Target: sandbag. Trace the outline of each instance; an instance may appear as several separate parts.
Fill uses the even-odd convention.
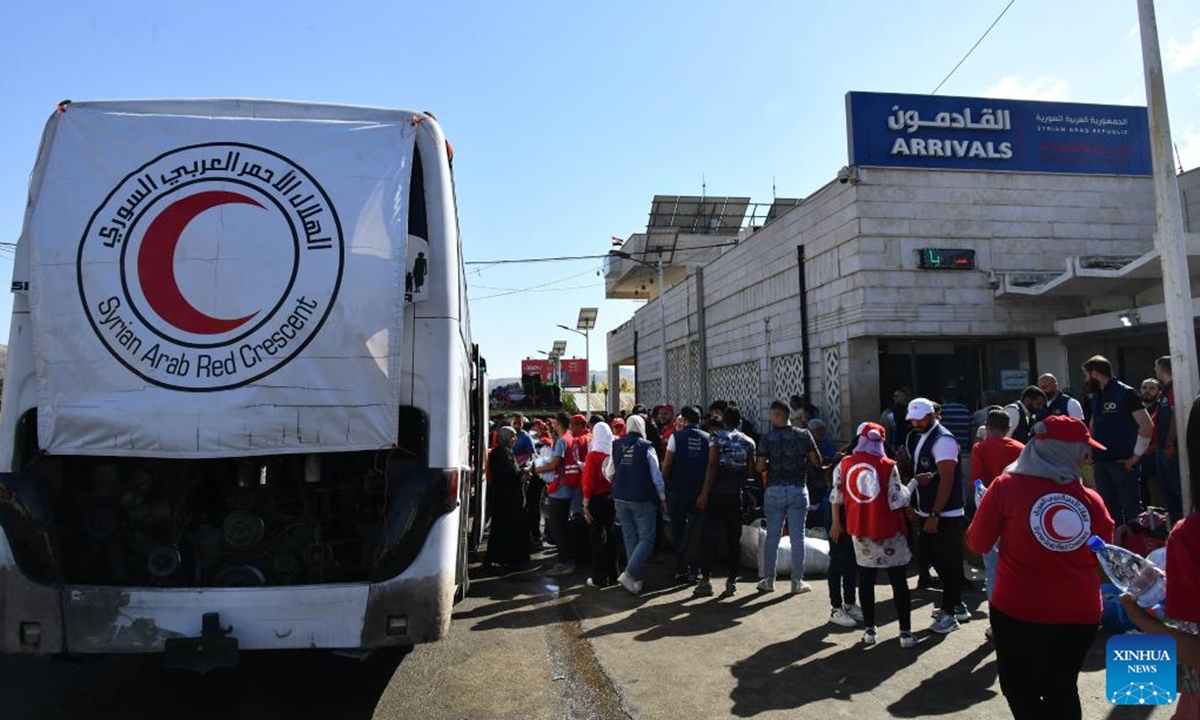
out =
[[[741,562],[743,566],[755,568],[761,578],[766,535],[765,520],[760,520],[751,525],[743,526],[741,545]],[[829,566],[829,542],[818,538],[805,538],[804,576],[828,574]],[[784,535],[780,541],[776,565],[776,577],[791,577],[791,549],[790,538]]]

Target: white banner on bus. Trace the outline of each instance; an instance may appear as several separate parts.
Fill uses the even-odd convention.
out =
[[[49,152],[27,231],[32,261],[30,294],[39,395],[39,437],[50,453],[204,458],[236,455],[376,449],[391,446],[397,436],[409,188],[415,132],[407,116],[397,113],[395,122],[221,117],[222,103],[214,101],[187,113],[117,112],[103,105],[69,106],[51,121]]]

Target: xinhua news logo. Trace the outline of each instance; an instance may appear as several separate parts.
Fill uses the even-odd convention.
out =
[[[1108,640],[1106,648],[1106,689],[1109,702],[1114,705],[1172,705],[1176,698],[1176,643],[1173,637],[1162,635],[1117,635]]]

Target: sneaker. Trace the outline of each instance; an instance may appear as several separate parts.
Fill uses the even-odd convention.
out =
[[[876,644],[877,640],[877,635],[876,628],[872,626],[873,627],[867,627],[862,638],[862,643],[867,646],[872,646]]]
[[[736,594],[737,590],[736,580],[732,578],[727,580],[725,587],[725,594],[731,596]]]
[[[931,630],[936,633],[945,635],[960,629],[959,623],[953,614],[942,612],[931,626]]]
[[[622,572],[618,578],[618,583],[633,595],[638,595],[641,590],[642,582],[635,580],[626,572]]]
[[[693,594],[694,597],[708,597],[714,595],[711,581],[702,579],[696,584]]]
[[[914,636],[911,632],[900,632],[900,644],[902,648],[914,648],[916,645],[916,640]]]
[[[854,618],[849,615],[846,611],[841,608],[835,608],[831,610],[829,622],[840,626],[850,628],[855,627],[857,623]]]
[[[767,579],[765,578],[760,580],[757,586],[757,591],[764,593],[774,592],[775,588],[773,579]]]
[[[792,594],[804,594],[812,591],[812,586],[801,579],[792,580]]]
[[[844,604],[842,609],[852,618],[859,623],[864,623],[864,617],[860,608],[852,603],[850,604]]]
[[[960,602],[953,608],[953,613],[956,620],[961,623],[971,620],[972,616],[965,603]]]

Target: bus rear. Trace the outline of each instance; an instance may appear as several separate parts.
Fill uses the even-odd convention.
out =
[[[436,121],[423,113],[266,101],[216,100],[73,103],[61,106],[48,123],[31,182],[29,207],[17,252],[8,368],[0,415],[0,652],[40,654],[164,652],[172,663],[200,668],[234,663],[239,650],[316,648],[370,650],[436,640],[447,631],[455,591],[466,587],[467,501],[473,492],[471,399],[481,366],[468,326],[448,147]]]

